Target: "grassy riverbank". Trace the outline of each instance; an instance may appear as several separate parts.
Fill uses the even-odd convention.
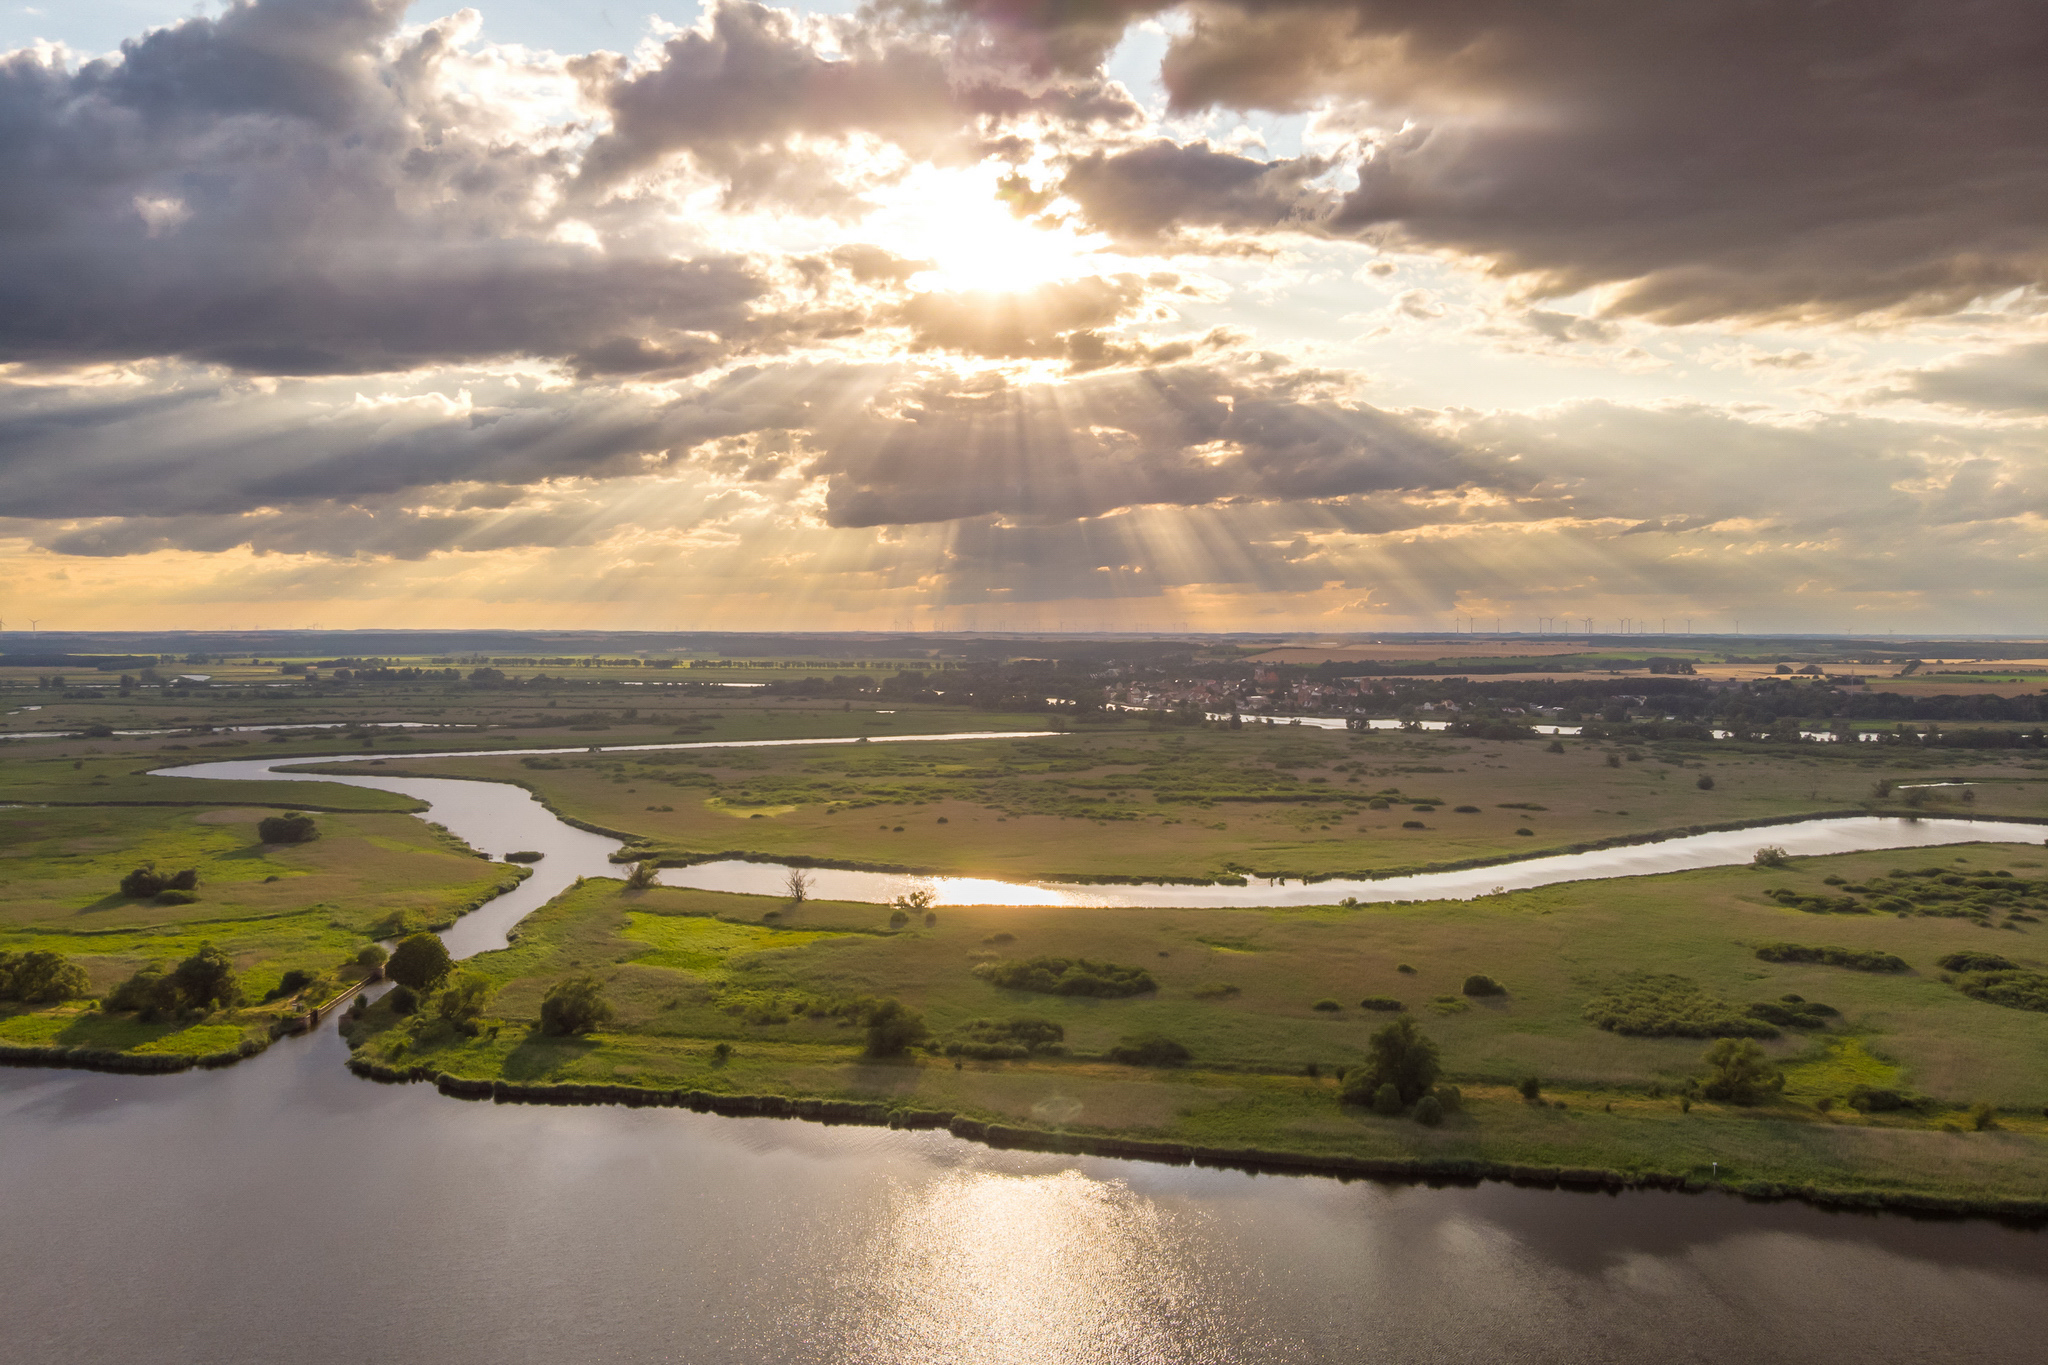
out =
[[[210,944],[229,955],[248,1005],[198,1018],[144,1021],[78,1001],[39,1006],[0,1004],[0,1048],[56,1050],[88,1062],[95,1056],[227,1058],[267,1041],[279,1023],[359,979],[352,959],[369,941],[424,927],[441,926],[521,880],[525,871],[483,861],[459,842],[408,815],[361,811],[318,815],[319,838],[303,844],[264,844],[255,832],[262,808],[53,806],[0,809],[0,952],[56,951],[86,972],[93,993],[102,994],[146,964],[174,964]],[[199,884],[189,904],[121,894],[122,876],[148,862],[168,872],[192,868]],[[270,999],[293,969],[305,974],[306,984]]]
[[[468,962],[494,989],[479,1036],[469,1039],[430,1015],[402,1021],[377,1008],[358,1026],[359,1060],[367,1069],[533,1085],[626,1086],[661,1092],[818,1097],[1046,1130],[1222,1149],[1711,1175],[1785,1185],[1906,1192],[1965,1199],[2048,1198],[2048,1015],[1973,1000],[1945,979],[1936,959],[1959,950],[1996,951],[2035,971],[2048,966],[2039,942],[2042,850],[1982,846],[1798,860],[1789,870],[1734,868],[1540,889],[1463,903],[1231,911],[952,907],[892,930],[887,907],[752,898],[591,880],[526,920],[513,947]],[[1787,1029],[1762,1045],[1788,1079],[1783,1093],[1753,1108],[1680,1101],[1706,1040],[1625,1036],[1590,1023],[1587,1006],[1644,973],[1681,977],[1700,994],[1735,1007],[1797,994],[1840,1011],[1824,1030]],[[1440,1130],[1338,1104],[1335,1071],[1361,1064],[1369,1036],[1391,1016],[1358,1003],[1377,996],[1399,1000],[1437,1043],[1467,1102]],[[891,997],[918,1011],[940,1043],[974,1019],[1035,1017],[1061,1026],[1067,1054],[992,1062],[928,1052],[870,1060],[834,1003],[861,996]],[[1157,988],[1125,999],[1050,996],[996,987],[973,970],[977,963],[1049,954],[1142,966]],[[595,972],[617,1013],[603,1032],[575,1039],[535,1031],[541,995],[562,977]],[[1781,941],[1898,954],[1911,969],[1885,973],[1759,960],[1756,947]],[[1120,1067],[1104,1054],[1131,1035],[1166,1035],[1192,1053],[1185,1068]],[[1783,896],[1876,902],[1890,886],[1914,891],[1908,912],[1816,913],[1783,904]],[[1921,1109],[1864,1115],[1846,1103],[1858,1085],[1926,1098]],[[1461,992],[1471,973],[1497,977],[1507,994],[1475,999]],[[1993,1130],[1964,1132],[1964,1105],[1995,1106]],[[1539,1077],[1546,1104],[1526,1104],[1514,1084]],[[2026,886],[2006,895],[1975,884]]]

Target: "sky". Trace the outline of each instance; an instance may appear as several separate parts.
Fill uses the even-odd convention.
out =
[[[815,7],[371,0],[0,0],[0,628],[467,627],[766,630],[1582,630],[2034,634],[2048,631],[2048,13],[2035,0],[1573,0],[907,0]]]

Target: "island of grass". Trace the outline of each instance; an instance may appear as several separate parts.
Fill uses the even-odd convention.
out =
[[[453,976],[480,1006],[464,1027],[440,1016],[430,993],[410,1017],[371,1006],[349,1021],[356,1069],[385,1078],[435,1078],[450,1092],[532,1099],[686,1103],[728,1112],[808,1113],[907,1123],[951,1122],[957,1132],[1054,1147],[1382,1171],[1577,1173],[1576,1179],[1710,1182],[1844,1200],[2048,1211],[2048,1014],[1977,996],[1941,959],[1995,936],[2005,971],[2039,971],[2048,960],[2028,922],[1989,935],[1975,919],[1913,914],[1828,916],[1828,952],[1757,955],[1810,933],[1815,917],[1765,893],[1905,880],[1896,853],[1875,853],[1546,888],[1468,901],[1389,906],[1227,910],[946,907],[892,929],[890,907],[806,900],[801,903],[590,879],[528,918],[511,947],[457,964]],[[1341,1098],[1391,1021],[1408,1020],[1441,1053],[1441,1086],[1383,1112]],[[2048,897],[2041,850],[1978,845],[1905,855],[2013,891],[1995,914],[2001,926]],[[585,1032],[542,1028],[542,1001],[570,979],[595,984],[609,1017]],[[1716,1098],[1708,1049],[1755,1059],[1762,1082],[1747,1105]],[[1045,989],[1078,972],[1152,987],[1110,995]],[[877,1001],[916,1021],[878,1054],[871,1023]],[[1493,978],[1502,993],[1465,994],[1473,975]],[[1867,970],[1878,953],[1903,959],[1908,970]]]
[[[926,744],[718,748],[391,760],[383,772],[517,782],[573,823],[626,836],[649,857],[673,866],[727,855],[946,874],[1086,881],[1219,880],[1377,875],[1497,862],[1592,846],[1830,814],[1906,809],[1904,798],[1921,799],[1920,812],[2048,819],[2048,792],[2032,750],[1967,752],[1701,741],[1628,742],[1491,740],[1412,732],[1351,732],[1280,726],[1162,730],[1104,722],[1055,736]],[[1906,784],[1982,777],[1963,803],[1959,789]],[[792,716],[784,728],[794,737],[812,724]]]
[[[164,1071],[246,1057],[373,974],[362,952],[375,941],[453,920],[522,880],[525,870],[486,862],[458,842],[409,815],[369,810],[290,815],[261,807],[75,806],[0,809],[0,957],[58,959],[74,972],[61,995],[38,989],[30,999],[0,997],[0,1061]],[[186,964],[215,958],[232,977],[232,990],[140,991],[130,984],[172,977]]]

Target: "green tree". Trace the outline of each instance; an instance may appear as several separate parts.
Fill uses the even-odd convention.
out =
[[[1421,1032],[1412,1017],[1404,1015],[1371,1035],[1365,1064],[1348,1073],[1339,1096],[1344,1104],[1371,1104],[1382,1086],[1392,1085],[1403,1105],[1418,1099],[1433,1086],[1439,1071],[1439,1056],[1436,1044]]]
[[[39,950],[20,953],[0,952],[0,999],[25,1003],[55,1003],[85,996],[90,992],[90,983],[86,973],[59,953]]]
[[[1756,1041],[1744,1038],[1722,1038],[1702,1056],[1709,1069],[1702,1088],[1706,1098],[1743,1105],[1753,1104],[1782,1089],[1785,1080]]]
[[[542,1033],[558,1035],[573,1035],[591,1032],[611,1020],[614,1014],[613,1006],[602,996],[602,982],[595,976],[587,974],[564,979],[549,989],[542,1002],[540,1020]]]
[[[139,969],[110,992],[105,1000],[105,1009],[121,1012],[133,1011],[145,1022],[176,1013],[179,1004],[176,990],[170,979],[169,972],[160,964],[149,964]]]
[[[872,1002],[863,1012],[861,1020],[866,1032],[865,1054],[874,1057],[896,1056],[929,1035],[921,1015],[892,998]]]
[[[421,993],[430,991],[447,977],[452,968],[452,960],[438,934],[423,932],[412,935],[401,941],[384,966],[387,978]]]
[[[223,951],[212,945],[206,945],[174,967],[168,979],[181,1008],[196,1011],[231,1008],[242,1003],[243,994],[231,961]]]
[[[266,817],[258,823],[258,839],[267,844],[291,844],[307,842],[318,837],[318,828],[313,817],[303,812],[289,811],[279,815]]]
[[[1392,1117],[1398,1115],[1403,1107],[1402,1098],[1398,1087],[1390,1081],[1380,1086],[1372,1097],[1372,1107],[1375,1113],[1384,1117]]]
[[[462,972],[457,975],[449,988],[442,993],[437,1004],[437,1012],[441,1018],[451,1023],[460,1033],[474,1035],[477,1030],[476,1021],[480,1018],[490,993],[490,983],[486,978],[471,972]]]

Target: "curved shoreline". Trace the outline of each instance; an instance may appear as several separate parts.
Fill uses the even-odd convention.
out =
[[[1068,1133],[979,1120],[963,1114],[815,1097],[741,1094],[586,1083],[537,1084],[464,1078],[422,1067],[397,1069],[353,1057],[346,1064],[356,1076],[388,1084],[431,1082],[441,1094],[457,1099],[526,1104],[682,1108],[732,1117],[773,1117],[826,1124],[948,1131],[954,1137],[994,1147],[1238,1170],[1254,1174],[1286,1174],[1427,1184],[1490,1182],[1587,1192],[1638,1190],[1730,1194],[1757,1201],[1795,1201],[1826,1210],[1992,1219],[2033,1228],[2048,1226],[2048,1199],[1976,1199],[1846,1187],[1710,1180],[1678,1172],[1532,1165],[1462,1158],[1357,1157],[1257,1148],[1227,1148],[1097,1134]]]

